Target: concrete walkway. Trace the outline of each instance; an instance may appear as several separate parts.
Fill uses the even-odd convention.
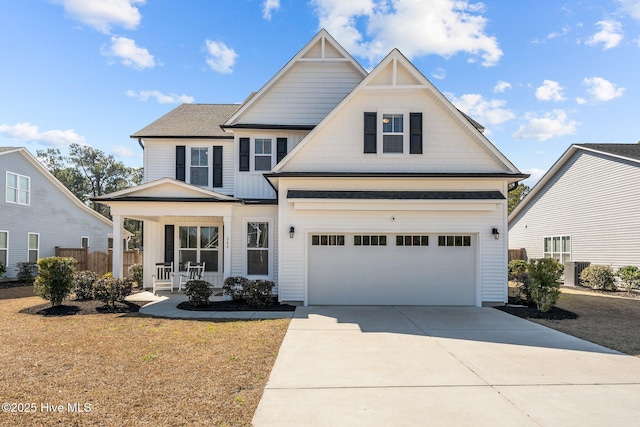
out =
[[[191,311],[178,309],[176,305],[188,300],[185,294],[176,292],[172,293],[168,291],[160,292],[156,296],[151,292],[145,291],[128,296],[125,300],[132,301],[152,301],[139,309],[139,312],[146,315],[169,318],[194,319],[268,319],[289,318],[293,317],[294,312],[245,311]],[[210,299],[215,301],[215,296]]]
[[[436,307],[297,307],[253,421],[256,426],[614,426],[637,425],[640,415],[640,360],[489,308]]]

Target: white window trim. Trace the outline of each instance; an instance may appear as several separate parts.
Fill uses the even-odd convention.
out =
[[[377,123],[377,151],[378,157],[408,157],[410,146],[409,140],[410,136],[409,125],[410,125],[409,116],[409,111],[401,109],[385,109],[381,110],[377,110],[377,117],[376,115]],[[386,153],[382,150],[384,146],[383,141],[383,118],[385,114],[387,115],[394,114],[403,116],[403,153]]]
[[[180,248],[180,236],[179,231],[180,227],[197,227],[198,229],[197,235],[199,240],[200,234],[200,227],[218,227],[218,271],[205,271],[203,274],[217,276],[222,276],[223,272],[222,270],[223,266],[223,242],[221,238],[223,237],[223,223],[213,223],[181,222],[179,223],[175,223],[174,228],[174,268],[177,273],[179,271],[183,273],[186,271],[179,270]],[[201,248],[197,248],[198,254]]]
[[[275,165],[274,160],[276,156],[275,152],[277,151],[277,142],[276,144],[277,138],[274,136],[257,136],[255,137],[250,137],[250,168],[249,172],[253,174],[259,174],[261,175],[270,171]],[[256,139],[269,139],[271,142],[271,166],[269,170],[255,170],[255,157],[256,156],[255,149],[255,143]],[[260,155],[263,156],[267,155]]]
[[[274,249],[273,245],[274,239],[274,230],[273,226],[274,222],[273,218],[257,217],[253,217],[251,218],[244,218],[243,222],[242,239],[242,267],[243,275],[248,278],[255,279],[272,280],[274,271],[274,265],[273,261],[274,253]],[[258,222],[267,223],[269,232],[268,241],[268,265],[269,271],[268,275],[248,275],[248,258],[247,235],[247,227],[250,222]]]
[[[29,256],[31,251],[35,249],[30,249],[30,236],[32,235],[36,235],[38,244],[36,249],[36,261],[40,258],[39,253],[41,240],[40,239],[40,233],[30,232],[28,232],[27,243],[27,257],[26,259],[28,263],[30,258]]]
[[[546,254],[550,254],[550,258],[553,258],[553,255],[557,253],[560,255],[560,260],[562,259],[562,255],[568,253],[569,257],[568,261],[572,261],[573,242],[573,238],[571,234],[563,234],[561,235],[549,235],[543,236],[542,251],[543,257],[546,257]],[[561,251],[557,252],[553,250],[553,238],[560,238],[560,244],[562,249],[562,237],[569,237],[571,244],[570,251],[568,252]],[[551,238],[551,251],[545,251],[544,243],[547,238]]]
[[[185,154],[185,161],[186,165],[185,169],[185,181],[190,184],[201,188],[212,189],[213,181],[213,168],[212,164],[213,160],[212,157],[213,155],[212,148],[205,145],[199,144],[195,144],[193,145],[186,145],[185,150],[189,152]],[[198,149],[207,149],[207,158],[208,162],[207,167],[207,186],[201,186],[191,183],[191,170],[192,166],[191,159],[192,159],[191,154],[193,148]],[[203,167],[201,166],[194,166],[197,167]]]
[[[29,176],[19,174],[14,172],[6,171],[5,190],[5,200],[7,203],[16,204],[24,206],[30,206],[31,194],[31,185]],[[10,174],[17,176],[17,182],[18,187],[17,189],[18,193],[15,202],[8,199],[8,181],[9,183],[8,176]],[[19,182],[21,177],[26,178],[28,182],[27,199],[27,203],[19,203]]]
[[[87,244],[86,247],[91,247],[89,246],[90,244],[90,240],[89,236],[81,236],[81,247],[85,247],[83,245],[83,240],[85,239],[87,240]]]
[[[0,230],[0,233],[6,233],[6,248],[0,248],[0,250],[5,250],[6,252],[6,264],[3,266],[7,267],[9,263],[9,231],[7,230]]]

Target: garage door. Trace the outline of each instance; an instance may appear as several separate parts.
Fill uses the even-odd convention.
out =
[[[309,304],[323,305],[476,305],[476,264],[477,244],[475,235],[444,234],[352,234],[328,233],[324,234],[312,234],[309,239],[308,258],[308,290]]]

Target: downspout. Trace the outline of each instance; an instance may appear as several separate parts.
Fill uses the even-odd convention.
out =
[[[140,138],[137,138],[139,146],[144,150],[144,148],[145,148],[143,143],[142,142],[142,138],[138,137]]]
[[[509,184],[508,188],[508,192],[515,191],[513,190],[517,189],[520,184],[519,182],[515,182],[510,184]]]

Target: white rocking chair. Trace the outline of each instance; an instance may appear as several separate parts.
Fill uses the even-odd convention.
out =
[[[179,286],[178,291],[181,292],[184,285],[188,282],[192,280],[203,280],[205,268],[205,262],[199,263],[195,263],[187,262],[186,267],[186,274],[179,274]]]
[[[160,263],[156,264],[156,271],[153,276],[153,292],[155,295],[157,291],[162,290],[168,290],[173,292],[173,262],[168,263]]]

